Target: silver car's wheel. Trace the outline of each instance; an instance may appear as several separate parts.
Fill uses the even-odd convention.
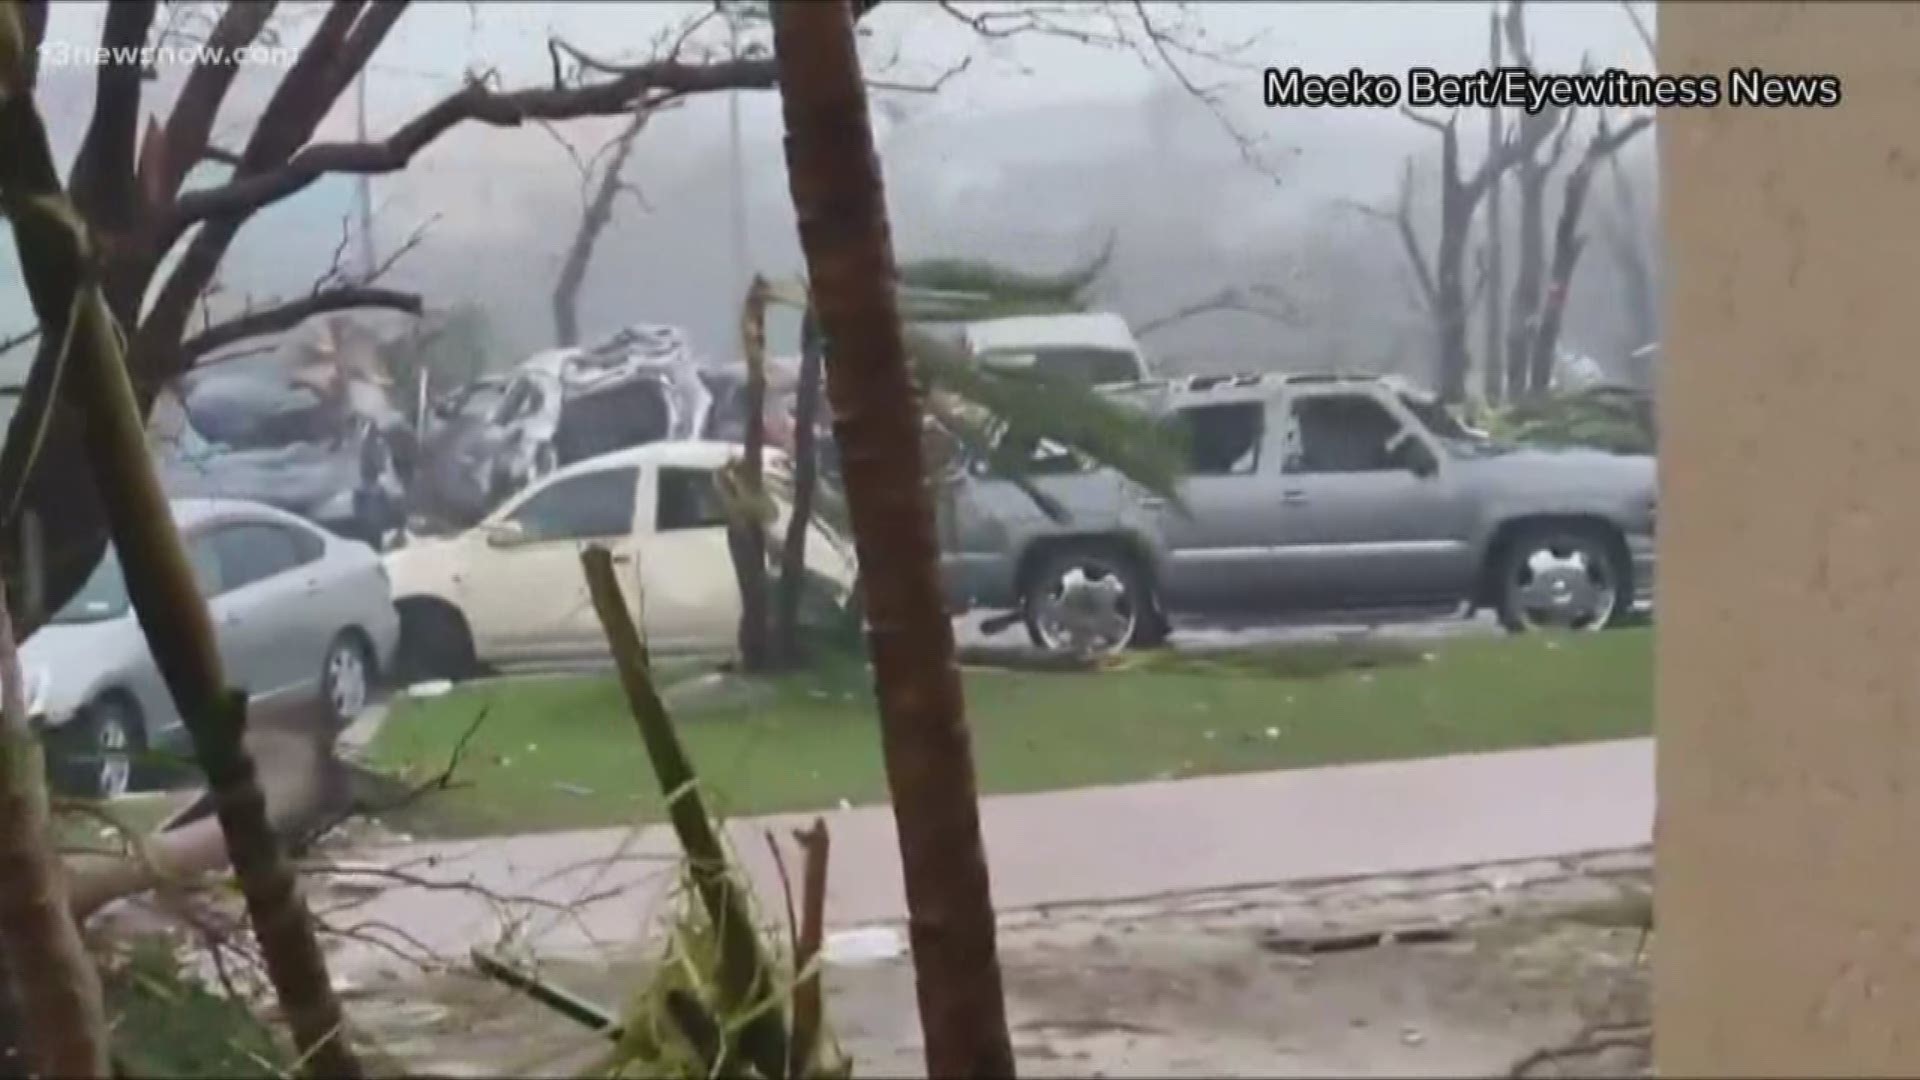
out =
[[[1509,631],[1548,629],[1580,631],[1607,629],[1626,608],[1627,584],[1620,561],[1603,537],[1572,530],[1536,532],[1525,536],[1509,548],[1500,572],[1500,618]]]
[[[364,648],[356,637],[343,633],[334,640],[328,651],[323,668],[323,687],[330,710],[338,723],[348,724],[364,710],[370,697],[372,678],[371,666]]]
[[[48,761],[50,777],[62,793],[85,799],[111,799],[124,795],[135,789],[140,759],[145,749],[144,729],[138,713],[131,704],[117,697],[105,697],[90,703],[67,723],[55,729],[48,737]]]
[[[96,791],[101,798],[116,798],[127,794],[132,788],[135,741],[130,719],[122,708],[103,708],[97,713],[93,726],[97,772]]]
[[[1107,656],[1127,649],[1142,628],[1142,614],[1151,609],[1145,583],[1129,560],[1090,548],[1065,551],[1048,559],[1031,580],[1025,599],[1025,614],[1030,637],[1036,646],[1046,651],[1091,656]]]

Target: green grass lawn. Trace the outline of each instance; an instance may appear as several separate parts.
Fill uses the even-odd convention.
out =
[[[1640,629],[1595,635],[1474,639],[1434,644],[1423,652],[1407,646],[1293,646],[1214,658],[1159,654],[1122,670],[1064,673],[969,670],[965,686],[980,781],[985,793],[1024,792],[1142,780],[1438,755],[1646,735],[1651,731],[1651,633]],[[374,764],[419,779],[439,773],[468,732],[455,787],[409,806],[394,826],[419,835],[477,835],[624,824],[657,818],[661,801],[617,685],[609,676],[485,683],[432,699],[400,702],[369,752]],[[876,722],[864,671],[853,669],[797,676],[770,684],[756,704],[717,701],[674,710],[684,739],[720,812],[738,815],[884,801],[885,793]]]

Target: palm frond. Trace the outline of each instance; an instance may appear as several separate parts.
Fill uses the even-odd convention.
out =
[[[1179,484],[1184,465],[1184,448],[1176,431],[1146,412],[1108,397],[1079,381],[1043,371],[982,364],[959,347],[918,329],[907,331],[909,353],[928,396],[947,395],[957,403],[941,407],[949,417],[956,412],[978,426],[954,434],[959,440],[982,439],[995,446],[1021,441],[1008,435],[1047,439],[1096,464],[1113,469],[1133,483],[1180,506]],[[994,451],[986,460],[1004,476],[1023,475],[1024,456]]]
[[[904,263],[900,268],[904,315],[909,321],[969,321],[1015,315],[1080,310],[1086,308],[1088,288],[1104,273],[1111,260],[1114,244],[1111,234],[1100,252],[1086,263],[1053,274],[1023,271],[982,260],[936,258]]]

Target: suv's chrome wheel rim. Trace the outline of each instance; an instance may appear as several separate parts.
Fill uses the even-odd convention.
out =
[[[365,660],[358,649],[348,641],[337,644],[328,659],[326,667],[328,699],[336,717],[342,721],[351,721],[365,708],[368,694],[368,680]]]
[[[1088,655],[1101,655],[1121,651],[1136,633],[1137,617],[1128,588],[1120,576],[1098,565],[1075,565],[1059,574],[1040,602],[1035,621],[1046,649]]]
[[[1610,560],[1584,542],[1567,539],[1535,545],[1525,558],[1516,561],[1513,577],[1509,584],[1514,596],[1516,612],[1529,627],[1574,630],[1593,630],[1605,627],[1612,617],[1619,592]]]
[[[98,756],[98,788],[101,797],[114,798],[125,794],[131,789],[132,763],[130,748],[132,740],[124,718],[113,712],[108,712],[98,717],[95,735],[96,749]]]

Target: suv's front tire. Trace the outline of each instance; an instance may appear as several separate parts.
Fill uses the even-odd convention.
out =
[[[1164,640],[1165,631],[1149,578],[1134,557],[1109,545],[1094,543],[1066,544],[1042,555],[1026,576],[1022,599],[1022,616],[1033,646],[1047,652],[1097,656],[1113,655],[1130,647]]]

